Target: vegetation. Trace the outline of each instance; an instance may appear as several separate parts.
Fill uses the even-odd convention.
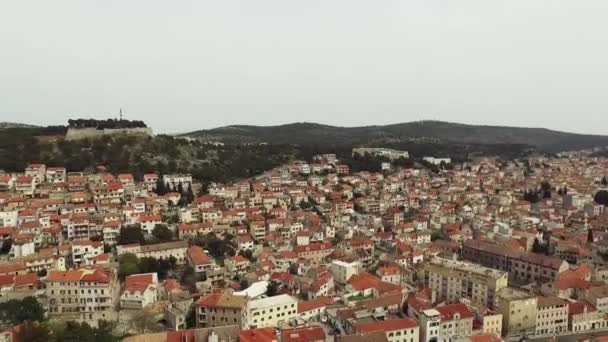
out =
[[[36,298],[30,296],[21,300],[15,299],[0,303],[0,323],[11,325],[16,325],[26,321],[33,322],[37,321],[40,322],[44,320],[44,309]]]
[[[594,201],[599,204],[606,206],[608,205],[608,190],[599,190],[594,196]]]
[[[150,257],[139,258],[135,255],[131,253],[127,253],[120,256],[119,261],[118,275],[120,279],[124,279],[130,275],[144,273],[157,273],[160,281],[166,279],[170,271],[175,269],[177,261],[173,256],[168,259],[158,259]]]
[[[71,119],[67,121],[70,128],[85,128],[108,129],[133,128],[143,128],[147,127],[143,121],[133,120],[134,121],[121,119],[122,120],[112,119],[101,120],[91,119]]]
[[[554,152],[608,145],[608,137],[591,135],[575,134],[555,131],[539,128],[528,128],[489,126],[478,126],[436,121],[420,121],[382,126],[350,127],[338,127],[309,123],[296,123],[278,126],[231,126],[193,132],[184,135],[194,136],[226,143],[256,143],[265,142],[271,144],[294,144],[303,145],[318,144],[327,146],[338,145],[354,145],[376,143],[386,144],[391,142],[398,143],[442,143],[436,145],[447,145],[451,143],[470,145],[477,145],[512,144],[533,147],[549,152]]]

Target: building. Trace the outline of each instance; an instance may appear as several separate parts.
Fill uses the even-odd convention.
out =
[[[226,292],[214,293],[201,298],[196,304],[196,321],[197,327],[215,327],[222,326],[237,325],[242,328],[248,327],[249,317],[248,305],[249,299],[245,296],[236,296]]]
[[[502,314],[503,318],[503,334],[521,333],[532,334],[536,331],[537,303],[537,297],[526,292],[512,288],[507,287],[498,291],[497,295],[498,303],[498,312]]]
[[[158,300],[158,282],[157,273],[147,273],[145,274],[138,274],[127,276],[125,280],[124,290],[120,298],[120,304],[121,308],[136,309],[142,309],[148,305],[154,303]]]
[[[326,342],[326,336],[325,332],[322,327],[316,326],[311,327],[301,327],[289,329],[286,329],[281,332],[281,342]]]
[[[134,245],[121,245],[117,246],[117,253],[119,256],[126,253],[130,253],[135,254],[138,258],[149,257],[157,259],[165,259],[167,260],[172,257],[176,259],[177,263],[182,263],[186,262],[186,252],[188,248],[188,241],[173,241],[170,242],[146,245],[132,244]]]
[[[46,181],[50,183],[66,182],[67,178],[66,168],[62,167],[48,167],[46,171]]]
[[[353,275],[358,274],[360,267],[360,263],[356,261],[354,262],[346,262],[339,260],[333,260],[329,267],[330,272],[332,273],[335,282],[343,285],[347,283],[348,279]]]
[[[324,243],[319,242],[317,243],[313,243],[306,245],[299,245],[294,248],[294,252],[297,253],[298,257],[304,259],[309,260],[315,263],[320,263],[328,256],[334,251],[332,244],[328,242]]]
[[[472,263],[436,258],[425,264],[423,268],[424,274],[424,284],[432,289],[436,294],[437,300],[444,300],[450,303],[459,303],[462,298],[466,298],[476,303],[482,304],[490,308],[496,308],[496,292],[508,286],[508,276],[507,272],[496,270]]]
[[[289,323],[298,317],[298,304],[296,299],[289,295],[284,294],[276,296],[263,298],[255,300],[249,302],[249,326],[252,328],[281,327]]]
[[[540,296],[537,300],[536,331],[535,334],[540,336],[545,335],[559,335],[567,331],[568,331],[568,315],[569,309],[567,301],[558,297],[548,297]]]
[[[395,160],[401,158],[409,158],[409,153],[406,151],[401,151],[385,148],[360,147],[358,148],[353,148],[352,151],[353,156],[357,155],[361,156],[370,155],[376,157],[385,157],[391,160]]]
[[[523,252],[516,250],[503,248],[493,243],[477,240],[465,240],[463,247],[463,258],[470,261],[480,264],[484,266],[508,272],[510,277],[523,281],[539,281],[539,282],[558,279],[560,274],[569,269],[569,264],[565,261],[558,258],[539,254]]]
[[[103,242],[99,241],[83,240],[76,240],[78,241],[73,241],[71,245],[72,257],[74,264],[78,266],[90,264],[93,258],[104,253],[104,249]]]
[[[51,318],[55,317],[88,322],[90,324],[96,324],[98,320],[112,320],[115,294],[118,288],[115,273],[98,266],[91,266],[67,271],[49,271],[46,280],[46,297],[48,301],[48,314]]]
[[[192,183],[192,176],[188,174],[167,174],[162,176],[163,178],[163,183],[168,187],[177,190],[180,183],[185,191],[186,190],[191,187]]]
[[[419,336],[420,330],[417,321],[411,318],[403,318],[401,319],[393,319],[368,323],[356,324],[354,327],[356,333],[361,334],[366,334],[374,332],[383,331],[390,342],[415,342],[419,341]]]

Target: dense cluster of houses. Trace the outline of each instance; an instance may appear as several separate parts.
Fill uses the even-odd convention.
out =
[[[608,161],[575,152],[552,158],[534,157],[518,162],[483,157],[457,166],[448,158],[427,157],[426,162],[440,166],[439,173],[423,168],[402,168],[385,161],[382,173],[352,171],[333,154],[318,155],[311,160],[281,166],[259,177],[230,184],[209,183],[205,189],[188,175],[145,174],[139,181],[131,174],[69,172],[63,167],[31,164],[21,173],[0,172],[0,302],[34,295],[44,307],[48,318],[86,322],[94,326],[101,320],[120,322],[132,311],[148,310],[168,331],[129,337],[127,341],[173,340],[186,341],[379,341],[404,342],[457,341],[499,341],[503,338],[548,337],[608,330],[608,215],[604,206],[594,202],[594,194],[608,187],[604,182]],[[119,260],[126,254],[175,262],[174,270],[164,279],[156,273],[138,273],[119,278]],[[147,239],[159,224],[168,227],[174,236],[169,242],[120,244],[122,229],[138,227]],[[201,193],[193,202],[179,207],[181,192],[154,193],[159,182]],[[210,236],[225,240],[228,250],[219,257],[195,242]],[[407,152],[384,149],[364,149],[359,152],[408,158]],[[197,282],[186,285],[180,273],[187,268],[193,269]]]

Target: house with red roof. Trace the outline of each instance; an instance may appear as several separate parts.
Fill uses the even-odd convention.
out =
[[[236,256],[228,258],[223,262],[225,266],[227,271],[235,275],[240,275],[245,273],[251,264],[250,260],[240,255],[236,255]]]
[[[306,321],[308,321],[314,318],[319,318],[325,311],[327,306],[333,302],[332,298],[327,296],[321,296],[311,300],[303,301],[299,301],[297,311],[298,311],[299,319]]]
[[[363,334],[381,331],[383,331],[390,342],[405,341],[419,341],[420,330],[417,320],[410,318],[403,318],[399,319],[392,319],[368,323],[354,324],[354,332]]]
[[[148,305],[156,302],[159,297],[159,290],[157,273],[147,273],[145,274],[138,274],[127,276],[125,279],[123,291],[120,298],[120,304],[121,308],[132,309],[142,309]]]
[[[312,326],[310,327],[302,327],[286,329],[282,330],[281,335],[281,342],[325,342],[326,338],[325,332],[323,328],[319,326]]]
[[[240,330],[238,342],[277,342],[278,338],[276,332],[274,328],[259,328],[261,329]]]
[[[333,246],[328,242],[324,243],[320,242],[318,242],[305,245],[301,245],[295,246],[293,250],[298,256],[300,258],[306,259],[318,264],[320,263],[334,251]]]
[[[214,261],[200,246],[194,245],[188,248],[186,252],[188,262],[194,269],[196,273],[204,272],[214,267]]]
[[[603,316],[600,316],[599,311],[590,303],[584,300],[580,300],[578,301],[572,301],[568,303],[568,327],[570,331],[577,333],[606,328],[607,322]]]

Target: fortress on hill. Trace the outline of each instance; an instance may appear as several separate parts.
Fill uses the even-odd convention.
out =
[[[67,121],[69,125],[66,135],[66,140],[76,140],[88,138],[96,138],[109,135],[123,134],[132,135],[142,135],[153,136],[153,132],[151,128],[147,127],[143,121],[133,120],[126,120],[122,119],[122,110],[120,119],[108,119],[104,120],[88,119],[71,119]]]

